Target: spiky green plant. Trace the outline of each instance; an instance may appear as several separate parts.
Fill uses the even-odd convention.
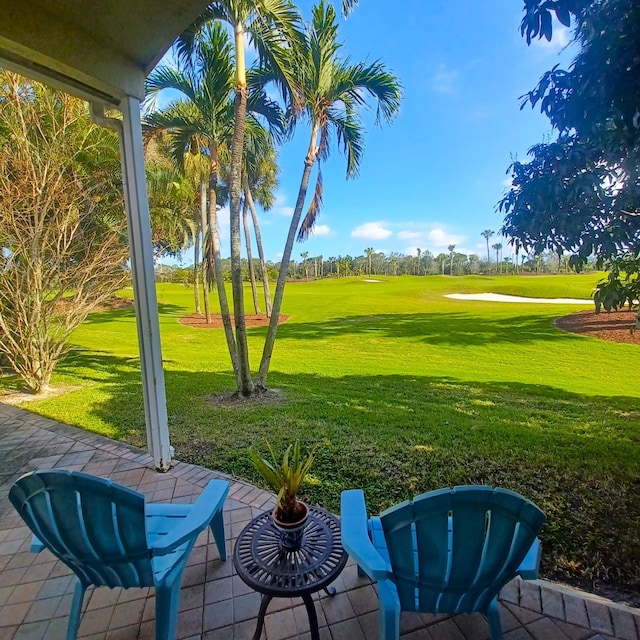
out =
[[[314,460],[317,446],[307,455],[301,457],[299,439],[288,446],[281,458],[277,456],[270,442],[266,442],[270,456],[270,460],[259,455],[255,450],[251,449],[249,453],[252,464],[262,477],[277,494],[277,502],[275,512],[277,517],[285,521],[295,520],[300,513],[302,508],[297,500],[297,495],[300,486],[309,472]]]

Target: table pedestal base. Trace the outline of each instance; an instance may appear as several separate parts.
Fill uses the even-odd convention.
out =
[[[311,640],[319,640],[319,632],[317,615],[312,597],[309,593],[301,596],[306,608],[309,621]],[[273,597],[269,595],[263,595],[261,601],[256,628],[252,640],[260,640],[264,624],[264,620],[268,606]],[[328,587],[323,589],[329,596],[334,596],[336,592],[335,587]]]

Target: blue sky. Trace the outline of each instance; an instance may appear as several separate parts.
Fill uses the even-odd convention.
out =
[[[332,156],[323,166],[324,204],[313,237],[294,246],[293,257],[299,261],[301,251],[313,256],[362,255],[368,246],[378,251],[415,254],[417,247],[437,255],[454,243],[457,251],[486,256],[486,244],[480,233],[486,229],[498,230],[503,220],[494,208],[507,186],[506,170],[513,156],[524,159],[528,148],[552,133],[547,118],[529,107],[520,112],[518,97],[534,87],[541,74],[558,62],[566,64],[572,55],[565,47],[569,34],[556,23],[552,42],[526,44],[519,32],[522,0],[452,0],[448,2],[414,0],[392,3],[380,0],[364,0],[340,26],[340,38],[352,62],[381,60],[399,77],[404,89],[400,113],[391,125],[375,129],[372,113],[365,114],[366,147],[358,179],[345,180],[345,160],[334,144]],[[279,261],[299,186],[309,134],[308,126],[299,126],[294,139],[279,150],[281,173],[275,208],[259,215],[267,259]],[[228,255],[228,224],[222,224],[223,255]],[[298,2],[305,18],[309,19],[311,2]],[[510,255],[505,243],[504,256]]]

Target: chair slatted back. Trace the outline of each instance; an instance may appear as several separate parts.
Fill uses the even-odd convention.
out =
[[[9,499],[36,536],[60,559],[71,568],[85,585],[133,587],[154,585],[153,574],[145,527],[145,502],[142,494],[104,479],[77,472],[62,470],[34,471],[21,477],[10,490]]]
[[[442,613],[484,612],[503,586],[515,576],[518,568],[541,529],[545,516],[538,507],[518,494],[507,490],[481,486],[469,486],[434,491],[398,505],[382,513],[380,517],[402,610]]]

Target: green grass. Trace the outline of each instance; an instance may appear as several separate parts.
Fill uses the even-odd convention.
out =
[[[179,458],[259,481],[248,460],[247,449],[268,439],[278,448],[298,437],[306,445],[322,443],[305,493],[310,500],[337,511],[340,491],[363,486],[372,512],[415,494],[442,486],[467,483],[495,484],[517,490],[538,503],[549,516],[543,532],[545,575],[594,579],[637,587],[640,582],[640,555],[637,533],[640,529],[640,432],[638,346],[600,341],[556,330],[553,319],[578,310],[577,306],[491,303],[444,299],[445,292],[494,292],[539,297],[588,297],[601,275],[534,277],[422,277],[380,278],[383,282],[369,284],[358,278],[287,284],[284,309],[291,319],[280,327],[269,383],[283,392],[285,404],[217,408],[210,399],[234,388],[222,330],[197,330],[177,324],[178,317],[194,311],[191,290],[179,285],[161,285],[158,290],[171,438]],[[73,335],[76,348],[59,368],[52,384],[78,388],[62,396],[28,405],[29,409],[68,423],[144,446],[145,434],[134,311],[124,310],[95,314]],[[252,364],[257,367],[265,329],[251,329]]]

